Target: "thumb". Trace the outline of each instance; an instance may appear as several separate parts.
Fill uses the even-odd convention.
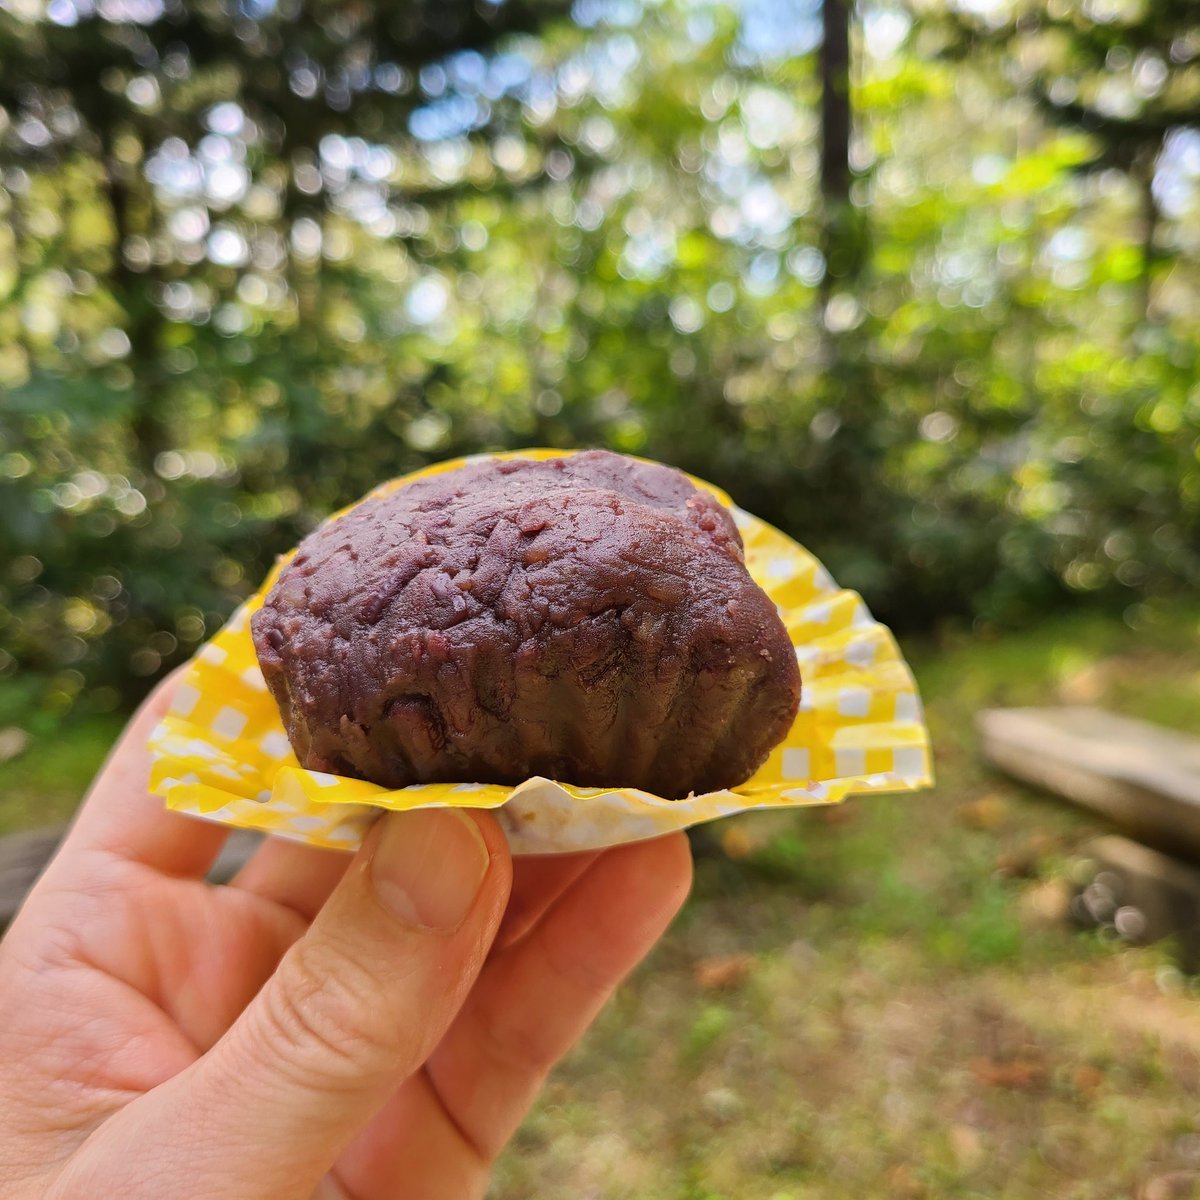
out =
[[[384,816],[307,933],[290,948],[272,977],[220,1042],[185,1072],[126,1108],[117,1119],[129,1133],[128,1151],[149,1146],[168,1148],[179,1196],[238,1196],[240,1200],[308,1196],[350,1139],[425,1060],[452,1021],[479,972],[501,918],[511,884],[511,864],[503,836],[491,816],[450,809],[428,809]],[[141,1194],[110,1188],[105,1194]]]

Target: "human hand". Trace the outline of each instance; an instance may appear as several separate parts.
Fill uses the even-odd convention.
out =
[[[147,793],[147,735],[168,706],[169,682],[147,700],[103,768],[75,825],[0,947],[0,1200],[159,1200],[456,1200],[483,1195],[491,1164],[519,1123],[550,1069],[587,1027],[617,983],[650,949],[685,899],[691,873],[682,834],[602,852],[511,861],[502,834],[488,814],[431,810],[383,817],[356,856],[279,841],[266,842],[228,887],[210,886],[203,878],[228,831],[170,812]]]

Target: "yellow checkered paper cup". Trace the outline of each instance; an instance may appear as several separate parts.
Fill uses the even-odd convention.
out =
[[[632,788],[583,788],[537,776],[514,787],[475,782],[417,784],[397,790],[299,767],[261,674],[249,630],[249,617],[262,603],[282,564],[192,661],[177,686],[170,713],[151,734],[152,788],[174,810],[238,827],[260,830],[319,846],[355,849],[379,810],[453,806],[494,809],[515,853],[536,854],[594,849],[647,838],[748,810],[831,804],[855,793],[912,791],[931,784],[929,741],[915,684],[890,632],[872,618],[857,594],[839,589],[818,561],[784,534],[733,505],[726,494],[696,479],[730,509],[744,540],[748,570],[779,608],[798,657],[802,678],[801,708],[788,735],[750,779],[734,789],[670,800]],[[458,459],[383,484],[373,495],[478,459]],[[562,456],[563,451],[529,450],[494,457],[543,458]]]

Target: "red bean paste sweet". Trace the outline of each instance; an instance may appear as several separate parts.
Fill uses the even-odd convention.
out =
[[[517,783],[537,774],[575,785],[636,787],[673,799],[745,782],[786,734],[796,714],[801,686],[795,653],[775,607],[745,568],[741,538],[728,511],[675,470],[600,450],[549,460],[482,461],[429,476],[361,504],[307,536],[251,622],[258,659],[301,765],[394,788],[431,781]]]

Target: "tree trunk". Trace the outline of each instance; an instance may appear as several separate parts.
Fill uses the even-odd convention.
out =
[[[845,513],[848,523],[856,528],[883,529],[886,520],[869,515],[878,493],[864,483],[883,469],[876,431],[879,403],[862,335],[834,312],[833,301],[840,291],[854,297],[856,279],[866,260],[868,243],[867,215],[851,203],[852,172],[850,158],[852,123],[850,45],[855,0],[823,0],[823,38],[819,60],[821,84],[821,139],[820,182],[822,201],[821,248],[826,264],[819,292],[822,328],[822,375],[814,406],[816,414],[837,419],[822,445],[813,438],[814,476]],[[867,558],[883,559],[866,542],[861,548]]]
[[[1134,178],[1139,189],[1141,214],[1139,311],[1136,318],[1140,321],[1150,321],[1154,320],[1153,305],[1153,272],[1157,257],[1155,244],[1160,215],[1153,189],[1153,183],[1158,156],[1158,147],[1153,152],[1143,157],[1134,167]]]
[[[128,363],[133,374],[134,404],[130,427],[133,444],[132,460],[148,479],[152,477],[156,457],[170,445],[170,435],[163,418],[163,404],[160,396],[159,331],[160,316],[151,297],[157,274],[152,264],[143,272],[134,271],[125,257],[125,244],[130,237],[149,232],[139,228],[138,198],[135,193],[140,167],[129,166],[119,160],[111,144],[106,146],[104,155],[105,185],[114,231],[113,264],[108,286],[125,316],[124,329],[130,344]]]
[[[851,126],[849,37],[852,0],[823,0],[823,42],[820,55],[822,148],[821,161],[821,190],[826,203],[848,202],[851,179],[849,152]]]
[[[823,216],[822,250],[825,258],[825,271],[820,290],[822,307],[828,302],[840,278],[850,273],[854,257],[850,197],[851,174],[850,159],[851,112],[850,87],[850,27],[853,0],[823,0],[823,41],[819,59],[821,76],[821,120],[822,136],[820,170]]]

